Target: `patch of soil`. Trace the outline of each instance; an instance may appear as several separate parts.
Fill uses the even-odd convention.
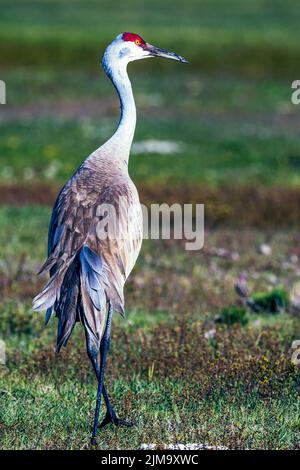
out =
[[[70,118],[95,117],[100,117],[115,114],[117,110],[117,101],[114,99],[103,99],[99,100],[91,99],[82,99],[77,101],[62,101],[60,100],[56,102],[40,102],[16,106],[18,105],[12,106],[7,105],[0,111],[0,120],[4,121],[7,120],[33,118],[44,116],[57,118],[58,117]]]
[[[205,185],[191,185],[183,187],[143,184],[139,189],[141,202],[148,206],[152,203],[196,203],[205,205],[205,220],[206,226],[213,227],[225,224],[236,227],[247,226],[264,229],[271,228],[298,227],[300,222],[300,188],[230,186],[212,187]],[[35,205],[47,205],[52,206],[59,190],[59,186],[36,183],[29,185],[1,184],[0,189],[0,205],[12,205],[16,206]]]
[[[46,117],[72,119],[80,119],[84,117],[95,118],[109,116],[117,116],[119,112],[119,106],[118,101],[115,97],[98,99],[92,98],[83,98],[76,100],[39,101],[34,103],[19,105],[10,105],[0,108],[0,121],[8,121],[16,119],[22,119]],[[290,133],[298,132],[300,124],[300,116],[297,111],[267,112],[245,112],[236,109],[223,111],[212,111],[206,112],[193,109],[188,109],[188,115],[198,119],[199,124],[221,125],[223,126],[229,123],[234,124],[250,124],[254,126],[265,126],[273,131],[284,131]],[[169,108],[139,104],[139,112],[141,117],[152,117],[169,118],[174,116],[178,111],[178,107],[167,106]],[[180,112],[186,112],[183,108]]]

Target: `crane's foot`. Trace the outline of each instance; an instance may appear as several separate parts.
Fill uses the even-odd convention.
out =
[[[104,428],[106,425],[111,424],[121,427],[132,427],[136,424],[134,422],[127,420],[119,419],[115,413],[111,414],[112,413],[107,412],[105,417],[99,426],[99,428]]]
[[[92,438],[91,436],[91,440],[90,443],[92,447],[98,446],[97,445],[97,441],[95,436],[93,436]]]

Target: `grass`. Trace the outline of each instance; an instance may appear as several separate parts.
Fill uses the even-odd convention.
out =
[[[132,430],[107,428],[99,437],[99,448],[118,449],[138,448],[144,443],[198,442],[235,448],[299,448],[299,370],[291,365],[291,342],[300,335],[299,313],[291,308],[275,316],[267,312],[259,314],[248,313],[248,322],[245,326],[214,323],[214,319],[227,305],[240,305],[233,288],[240,271],[247,272],[250,293],[272,289],[275,283],[285,288],[289,295],[298,282],[298,267],[289,258],[300,251],[299,241],[296,231],[264,233],[247,229],[238,233],[229,229],[207,233],[204,251],[193,253],[185,252],[180,241],[145,241],[138,266],[127,284],[127,317],[125,321],[116,317],[114,321],[112,347],[107,373],[109,390],[120,415],[136,419],[138,426]],[[0,338],[6,341],[7,365],[0,368],[0,443],[2,449],[74,449],[87,448],[95,396],[95,381],[85,353],[82,327],[77,326],[68,347],[57,357],[54,352],[55,319],[44,329],[42,316],[31,311],[30,300],[43,282],[34,275],[44,256],[49,209],[36,207],[11,208],[0,208],[1,308]],[[259,245],[269,241],[273,256],[260,254]],[[213,340],[207,338],[206,333],[212,329],[216,331]],[[222,256],[217,253],[220,247],[224,250]]]
[[[158,122],[154,119],[145,119],[138,125],[135,141],[142,141],[154,136],[157,140],[179,141],[185,145],[184,153],[169,155],[152,154],[132,156],[130,163],[130,170],[132,177],[137,183],[170,184],[180,185],[184,182],[218,184],[228,183],[237,176],[240,184],[288,184],[299,185],[299,176],[295,169],[300,161],[300,141],[298,136],[281,135],[276,131],[271,135],[244,136],[243,129],[236,130],[234,122],[223,126],[223,131],[216,134],[215,124],[201,126],[189,116],[175,123],[167,119],[162,119]],[[2,180],[16,181],[21,180],[29,181],[54,180],[62,182],[69,178],[81,161],[109,136],[116,120],[110,121],[100,137],[98,131],[98,121],[61,121],[59,125],[57,120],[40,119],[19,123],[6,123],[2,125],[2,135],[0,150],[4,156],[1,171]]]
[[[234,178],[241,184],[299,186],[300,142],[297,129],[299,119],[296,107],[290,103],[290,84],[283,81],[270,80],[251,82],[245,79],[230,77],[222,84],[216,76],[199,76],[185,68],[186,73],[181,69],[170,87],[171,75],[166,74],[160,81],[155,73],[138,75],[134,81],[139,118],[134,142],[140,142],[151,139],[171,141],[180,144],[179,153],[165,155],[152,153],[132,155],[130,162],[130,170],[133,178],[139,183],[171,185],[198,184],[220,185],[229,184]],[[1,159],[0,181],[17,182],[22,180],[30,184],[34,181],[64,182],[87,155],[105,141],[114,130],[117,120],[117,100],[111,86],[102,74],[66,73],[60,77],[58,73],[42,72],[37,74],[20,69],[6,72],[11,88],[12,103],[3,110],[0,147]],[[47,93],[50,86],[51,94]]]
[[[165,113],[175,107],[182,113],[192,112],[196,114],[209,113],[220,115],[230,111],[242,113],[246,116],[250,113],[291,113],[296,109],[289,100],[291,91],[290,84],[285,77],[280,78],[270,77],[263,79],[256,79],[231,73],[222,74],[221,81],[218,73],[207,72],[204,68],[197,71],[191,70],[190,65],[184,65],[169,61],[166,68],[162,74],[158,74],[156,70],[145,72],[141,67],[141,62],[131,63],[128,67],[139,111],[142,115],[150,110],[154,112],[160,108]],[[1,78],[5,80],[8,85],[8,107],[1,109],[3,118],[11,106],[36,105],[45,105],[43,109],[36,108],[46,114],[56,105],[61,104],[60,111],[64,116],[68,112],[63,105],[89,102],[96,100],[96,104],[100,101],[97,111],[101,117],[101,105],[113,102],[112,109],[105,109],[105,115],[113,111],[117,112],[117,98],[110,82],[105,76],[100,64],[96,64],[95,70],[90,71],[83,68],[79,69],[73,68],[62,70],[50,69],[45,66],[39,68],[14,66],[13,68],[5,67],[1,70]],[[24,108],[30,116],[31,113],[38,115],[34,108]]]
[[[210,70],[233,70],[255,75],[280,73],[290,77],[297,72],[297,62],[299,55],[298,27],[299,15],[296,0],[289,0],[283,4],[277,0],[270,2],[259,0],[240,3],[236,0],[209,1],[203,0],[199,3],[195,0],[186,1],[183,9],[180,0],[166,0],[162,3],[157,0],[130,1],[118,6],[117,13],[114,5],[106,0],[100,3],[94,0],[76,2],[71,4],[69,0],[43,1],[10,2],[1,0],[0,40],[2,65],[51,65],[55,67],[76,66],[94,67],[95,59],[115,35],[125,30],[137,31],[154,43],[167,47],[176,49],[190,59],[193,66]],[[142,67],[148,67],[146,60]]]
[[[121,415],[125,413],[132,417],[138,417],[137,427],[133,430],[117,429],[106,429],[98,439],[98,444],[101,449],[137,449],[144,443],[204,442],[219,445],[228,445],[233,448],[267,448],[272,449],[297,448],[299,435],[299,400],[297,395],[284,396],[284,404],[281,398],[270,401],[262,400],[254,392],[246,396],[241,392],[233,391],[234,396],[201,397],[203,391],[196,384],[185,386],[182,381],[156,381],[150,383],[134,377],[129,383],[120,380],[114,385],[113,398],[117,403]],[[41,378],[33,380],[29,388],[27,381],[10,378],[0,399],[2,407],[2,449],[82,449],[89,448],[90,422],[92,418],[91,405],[94,399],[95,389],[92,385],[80,384],[69,380],[62,384],[57,381]]]
[[[7,366],[0,366],[0,449],[88,449],[96,389],[95,382],[85,351],[82,328],[77,324],[67,349],[55,356],[56,319],[44,329],[43,317],[31,311],[31,300],[46,280],[35,277],[45,255],[50,206],[57,190],[90,152],[103,143],[117,123],[118,105],[115,92],[99,68],[99,58],[108,42],[120,31],[131,30],[144,35],[146,40],[186,56],[191,61],[188,66],[161,60],[144,61],[129,66],[138,109],[138,120],[135,143],[151,139],[179,144],[179,153],[139,153],[131,155],[130,172],[145,202],[205,202],[206,221],[205,246],[200,252],[186,252],[183,241],[145,241],[137,266],[126,285],[126,319],[114,318],[112,345],[107,374],[109,392],[120,416],[135,419],[139,425],[132,430],[107,428],[99,437],[99,449],[137,449],[144,443],[195,442],[237,449],[298,449],[300,440],[299,405],[300,370],[291,363],[291,343],[300,336],[299,282],[300,152],[298,107],[291,104],[291,82],[297,78],[299,58],[299,9],[296,1],[189,0],[183,4],[176,0],[129,1],[117,6],[110,1],[27,0],[23,2],[0,0],[0,40],[1,78],[7,84],[7,105],[1,107],[0,172],[0,338],[6,342]],[[269,306],[254,314],[237,295],[234,288],[241,276],[246,277],[250,297],[266,303],[278,288],[288,296],[283,309],[274,316]]]

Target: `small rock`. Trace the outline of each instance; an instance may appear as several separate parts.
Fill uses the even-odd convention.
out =
[[[261,244],[260,247],[260,253],[264,255],[269,256],[272,252],[271,246],[266,244]]]
[[[291,255],[290,259],[291,263],[296,264],[299,262],[299,259],[297,255],[293,254],[294,255]]]
[[[278,283],[278,279],[276,275],[272,273],[270,273],[267,275],[267,279],[270,284],[276,285]]]
[[[240,255],[239,253],[235,251],[236,252],[232,252],[231,255],[231,259],[234,261],[239,261],[240,259]]]
[[[300,306],[300,282],[298,282],[293,285],[291,290],[290,297],[291,304],[295,307],[299,308]]]
[[[141,447],[142,450],[155,450],[159,449],[172,450],[227,450],[228,448],[224,446],[214,446],[205,444],[193,443],[176,443],[174,444],[142,444]]]

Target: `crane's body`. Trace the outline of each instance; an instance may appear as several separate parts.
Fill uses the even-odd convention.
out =
[[[183,58],[145,43],[140,36],[130,33],[124,33],[117,37],[105,51],[102,61],[103,68],[118,92],[121,106],[121,116],[117,130],[110,139],[88,157],[61,190],[55,203],[49,228],[48,247],[48,257],[40,272],[50,272],[50,280],[42,291],[34,300],[34,310],[46,310],[46,324],[54,311],[58,319],[57,350],[66,345],[76,322],[80,320],[85,328],[87,352],[98,378],[98,390],[92,440],[95,444],[101,400],[103,394],[107,410],[102,426],[111,422],[117,425],[128,425],[132,424],[118,418],[109,400],[104,384],[104,368],[109,346],[113,310],[125,315],[123,290],[125,282],[135,264],[142,243],[142,214],[137,190],[128,173],[128,161],[136,123],[136,109],[130,81],[127,74],[127,65],[130,61],[158,55],[186,62]],[[109,228],[113,213],[116,217],[118,228],[117,236],[111,236],[109,229],[106,237],[103,231],[104,225]],[[109,208],[114,209],[110,214]]]

